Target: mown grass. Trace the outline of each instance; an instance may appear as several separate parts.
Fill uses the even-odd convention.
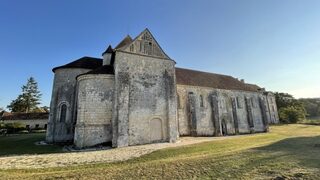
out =
[[[4,136],[0,136],[0,157],[3,156],[13,155],[32,154],[40,154],[49,153],[62,152],[62,147],[57,145],[43,146],[35,145],[36,142],[43,141],[45,138],[45,133],[33,133],[31,134],[21,134]]]
[[[303,120],[299,122],[300,124],[313,125],[320,125],[320,117],[316,117],[318,118],[310,118]]]
[[[160,150],[144,156],[123,162],[113,163],[107,163],[59,168],[36,169],[30,170],[0,170],[0,177],[7,179],[269,179],[280,178],[303,179],[319,179],[320,175],[320,126],[300,125],[279,125],[270,127],[270,133],[266,133],[227,139],[209,142],[187,146]]]

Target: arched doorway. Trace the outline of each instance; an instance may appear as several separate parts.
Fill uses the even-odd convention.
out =
[[[162,121],[160,118],[154,118],[150,120],[150,138],[151,142],[159,142],[163,140]]]
[[[227,129],[227,124],[225,119],[223,119],[221,123],[221,132],[222,136],[226,136],[228,134]]]

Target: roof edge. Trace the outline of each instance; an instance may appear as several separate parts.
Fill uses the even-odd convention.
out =
[[[93,69],[91,68],[81,67],[77,67],[67,66],[78,61],[86,59],[92,59],[92,60],[94,59],[98,61],[101,61],[101,63],[103,59],[94,57],[86,56],[84,56],[80,58],[69,63],[65,64],[61,66],[54,67],[52,70],[52,71],[54,74],[57,69],[69,68],[73,68],[88,69]]]

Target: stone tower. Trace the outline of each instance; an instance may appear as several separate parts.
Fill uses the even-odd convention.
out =
[[[120,147],[124,146],[168,141],[172,142],[176,141],[178,135],[176,110],[175,62],[166,55],[148,29],[146,29],[133,40],[128,35],[115,49],[115,58],[114,62],[115,76],[115,85],[113,115],[112,121],[113,133],[113,138],[112,143],[114,147]]]
[[[54,73],[54,78],[52,94],[50,106],[50,111],[47,132],[46,137],[46,141],[50,143],[60,143],[73,142],[75,125],[77,118],[76,104],[77,98],[77,82],[76,77],[82,74],[86,73],[92,69],[100,67],[103,64],[96,58],[83,57],[75,61],[62,66],[57,67],[52,70]]]

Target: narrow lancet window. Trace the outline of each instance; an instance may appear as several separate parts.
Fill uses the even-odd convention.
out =
[[[62,104],[60,108],[60,122],[65,122],[66,120],[67,106],[66,104]]]
[[[200,107],[204,107],[203,97],[204,96],[200,95]]]
[[[236,98],[237,106],[240,110],[242,108],[242,104],[240,103],[242,103],[240,99],[240,97],[238,97]]]

